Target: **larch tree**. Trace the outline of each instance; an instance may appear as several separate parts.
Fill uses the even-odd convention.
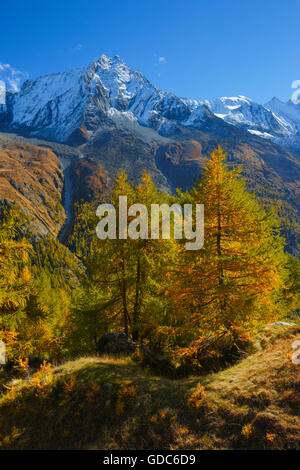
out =
[[[188,196],[194,203],[204,204],[205,222],[204,246],[201,250],[186,252],[177,276],[176,289],[176,307],[186,315],[184,327],[195,338],[210,332],[233,332],[238,329],[250,330],[259,324],[276,319],[280,312],[279,295],[282,283],[281,270],[283,255],[283,241],[279,234],[279,226],[276,218],[272,212],[266,213],[254,197],[246,189],[246,183],[240,176],[240,169],[236,168],[230,169],[226,163],[226,155],[220,147],[213,151],[201,179]]]
[[[1,207],[0,218],[1,222],[0,225],[0,338],[6,341],[8,355],[11,354],[10,346],[14,344],[18,334],[19,325],[23,317],[23,309],[29,296],[33,289],[32,280],[30,270],[29,255],[32,248],[30,244],[22,237],[18,233],[18,226],[22,214],[16,207],[5,205]]]

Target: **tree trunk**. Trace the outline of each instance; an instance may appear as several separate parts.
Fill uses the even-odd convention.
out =
[[[220,196],[218,193],[218,203],[217,224],[217,254],[219,258],[218,263],[218,279],[219,287],[223,286],[224,281],[224,277],[223,268],[220,258],[222,254],[221,244],[222,232],[221,218],[220,205]],[[224,313],[225,309],[225,299],[219,297],[220,309],[222,314]]]
[[[127,304],[126,280],[125,271],[125,262],[124,255],[122,256],[121,267],[122,279],[121,281],[123,308],[124,331],[127,336],[129,335],[128,324],[128,317],[129,319]]]
[[[135,302],[134,306],[133,323],[133,341],[137,341],[139,336],[138,329],[138,324],[140,313],[140,281],[141,273],[140,256],[138,255],[137,263],[136,280]]]

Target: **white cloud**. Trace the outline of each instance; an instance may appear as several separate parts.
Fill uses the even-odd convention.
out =
[[[166,64],[167,62],[166,58],[162,56],[161,55],[158,59],[158,62],[162,64]]]
[[[0,80],[4,83],[6,88],[14,92],[18,92],[23,82],[28,78],[28,74],[24,72],[18,70],[14,68],[9,64],[7,64],[0,62]]]
[[[74,51],[80,51],[83,47],[84,46],[80,43],[79,43],[74,47]]]

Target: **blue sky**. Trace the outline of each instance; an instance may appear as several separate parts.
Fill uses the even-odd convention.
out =
[[[31,78],[80,66],[97,58],[103,53],[110,55],[118,54],[133,68],[139,70],[158,87],[181,96],[201,99],[242,94],[262,103],[275,96],[286,101],[291,97],[291,82],[300,78],[300,0],[255,0],[249,1],[239,0],[121,0],[51,0],[16,0],[0,4],[0,78],[11,78],[12,84],[17,86],[25,76]]]

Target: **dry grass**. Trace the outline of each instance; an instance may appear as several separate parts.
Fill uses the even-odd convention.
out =
[[[294,339],[300,339],[299,328],[274,327],[265,330],[257,337],[258,351],[234,366],[216,374],[173,381],[165,378],[154,376],[128,359],[88,357],[68,362],[52,370],[45,369],[32,376],[12,382],[0,398],[0,442],[3,449],[150,449],[300,449],[300,369],[291,362],[291,346]]]

